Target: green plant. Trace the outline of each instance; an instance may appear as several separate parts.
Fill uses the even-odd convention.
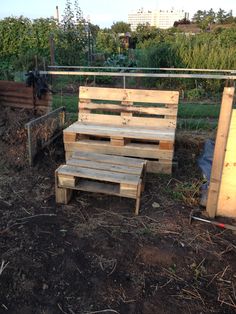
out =
[[[192,89],[188,91],[187,92],[187,98],[189,101],[198,100],[202,99],[205,95],[205,93],[204,89],[200,88],[196,88]]]

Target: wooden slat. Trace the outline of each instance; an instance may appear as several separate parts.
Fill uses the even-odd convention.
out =
[[[1,101],[1,97],[0,99],[1,105],[2,105],[15,108],[31,109],[35,108],[32,106],[34,105],[19,103],[14,103]]]
[[[88,124],[80,123],[76,122],[66,129],[64,130],[64,134],[69,134],[73,133],[94,135],[119,137],[132,138],[140,139],[153,140],[174,141],[175,131],[173,128],[144,128],[139,128],[124,126],[119,126],[92,124]]]
[[[72,158],[72,159],[67,160],[67,165],[85,168],[93,169],[110,171],[112,172],[125,173],[139,175],[141,175],[142,170],[142,166],[141,168],[132,167],[121,165],[115,165],[107,163],[101,162],[92,161],[75,159],[76,158]]]
[[[103,194],[120,196],[119,189],[119,185],[109,184],[111,183],[96,182],[84,179],[78,182],[78,183],[75,187],[75,189],[88,192],[102,193]]]
[[[62,174],[63,175],[70,175],[72,176],[96,180],[101,181],[105,181],[119,183],[127,183],[134,184],[138,182],[140,176],[136,175],[119,173],[110,171],[100,170],[91,169],[79,167],[76,167],[65,165],[58,170],[58,175]]]
[[[218,202],[217,211],[217,215],[232,217],[236,218],[236,110],[233,110],[227,144],[224,162],[224,165],[220,187]]]
[[[138,168],[143,167],[143,165],[146,161],[142,159],[133,158],[123,157],[111,155],[106,155],[97,153],[93,153],[81,151],[77,151],[73,153],[73,157],[71,158],[77,158],[81,160],[97,161],[101,161],[108,164],[119,165],[125,165],[130,167],[134,167]]]
[[[30,89],[28,90],[23,92],[15,91],[16,90],[12,91],[8,91],[4,90],[0,91],[0,96],[1,98],[5,96],[10,97],[19,97],[23,99],[31,99],[31,101],[33,97],[32,93],[32,89]]]
[[[33,105],[33,101],[32,98],[29,98],[13,97],[10,95],[8,96],[0,96],[0,100],[3,102],[8,103],[13,103],[26,104]]]
[[[106,104],[84,103],[80,103],[79,108],[81,110],[87,109],[92,110],[104,110],[112,112],[122,112],[120,111],[127,112],[138,113],[156,115],[166,115],[177,116],[177,106],[172,106],[172,108],[151,107],[143,107],[133,106],[121,104]]]
[[[110,115],[100,114],[85,113],[81,112],[79,116],[79,121],[84,123],[99,124],[99,123],[104,125],[105,124],[110,125],[108,124],[117,125],[143,127],[149,127],[172,128],[176,129],[176,119],[151,118],[139,117],[130,117]]]
[[[9,81],[4,80],[0,80],[0,86],[13,86],[22,87],[26,87],[25,83],[21,82]]]
[[[67,151],[74,151],[78,150],[90,152],[94,152],[104,154],[124,156],[143,158],[162,159],[168,160],[172,160],[173,156],[173,151],[169,150],[162,150],[158,149],[157,145],[151,145],[145,144],[145,146],[141,144],[134,144],[132,143],[122,147],[116,146],[112,146],[101,141],[97,141],[81,140],[82,141],[64,143],[65,149]]]
[[[234,93],[234,87],[224,88],[220,114],[217,133],[214,154],[211,175],[207,204],[207,211],[210,217],[214,218],[217,210],[217,206],[221,179],[224,161],[226,145],[228,136],[231,117]]]
[[[83,99],[109,100],[118,101],[140,102],[149,103],[175,104],[178,104],[179,96],[179,92],[175,91],[166,91],[148,90],[126,89],[93,87],[84,87],[80,87],[79,97]]]

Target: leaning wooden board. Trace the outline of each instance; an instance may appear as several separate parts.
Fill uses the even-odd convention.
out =
[[[211,175],[207,203],[207,209],[208,215],[212,218],[214,218],[217,212],[218,207],[219,193],[221,184],[223,167],[224,167],[225,154],[227,143],[230,127],[231,120],[234,95],[235,90],[232,86],[228,88],[224,88],[223,96],[222,99],[220,115],[218,125],[214,154],[213,159]]]
[[[100,193],[124,197],[131,198],[136,200],[135,214],[138,214],[139,210],[141,193],[144,188],[144,180],[146,169],[146,161],[141,159],[129,158],[117,156],[112,156],[101,154],[78,151],[73,154],[71,159],[67,160],[66,165],[62,165],[56,170],[55,175],[56,202],[66,204],[71,200],[73,190],[80,190],[90,192]]]
[[[233,110],[232,115],[229,132],[226,149],[225,155],[222,175],[220,187],[219,194],[217,209],[216,215],[218,215],[236,218],[236,110]]]

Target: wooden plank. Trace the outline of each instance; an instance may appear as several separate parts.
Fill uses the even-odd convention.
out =
[[[173,141],[160,141],[159,146],[160,149],[168,150],[172,150],[174,149],[174,145]]]
[[[217,210],[216,214],[218,215],[236,218],[236,110],[233,110],[230,126],[229,134],[228,137],[223,170],[222,177],[219,194]]]
[[[175,130],[172,128],[149,128],[151,127],[146,128],[134,127],[123,126],[119,126],[92,124],[88,124],[80,123],[76,122],[64,130],[63,133],[65,134],[69,133],[70,134],[74,132],[80,134],[86,134],[102,136],[113,137],[119,137],[139,139],[152,140],[174,141],[175,134]]]
[[[17,103],[26,104],[33,105],[32,98],[33,97],[29,98],[25,98],[25,97],[23,98],[19,96],[20,97],[13,97],[10,95],[8,96],[0,96],[0,100],[3,102],[8,103]]]
[[[170,119],[142,117],[117,116],[113,115],[97,114],[89,113],[85,113],[81,112],[79,116],[79,121],[84,123],[107,124],[118,125],[127,126],[131,126],[150,127],[171,128],[175,129],[176,127],[176,119]]]
[[[79,97],[85,99],[107,100],[120,101],[138,102],[151,103],[174,104],[178,104],[179,98],[179,92],[175,91],[168,91],[148,90],[126,89],[110,88],[92,87],[88,87],[80,86]]]
[[[18,90],[14,91],[12,91],[0,90],[0,97],[19,97],[25,99],[25,98],[27,99],[31,99],[32,101],[32,89],[28,89],[30,90],[27,90],[23,92],[19,92]]]
[[[22,87],[26,87],[25,83],[21,82],[9,81],[4,80],[0,80],[0,86],[13,86]]]
[[[222,174],[223,167],[226,147],[231,117],[234,93],[235,89],[232,87],[224,88],[223,96],[222,101],[218,127],[215,146],[213,161],[211,175],[210,184],[208,193],[207,206],[207,210],[209,217],[214,218],[217,210],[217,206],[219,194],[220,185]]]
[[[5,102],[1,101],[1,99],[0,97],[1,105],[15,108],[31,109],[35,108],[33,106],[33,105],[18,103]]]
[[[75,167],[67,165],[63,165],[58,171],[58,175],[69,175],[77,177],[85,178],[90,179],[101,181],[105,181],[117,183],[127,183],[134,184],[139,181],[139,177],[138,175],[126,174],[108,171],[103,170],[91,169],[79,167]]]
[[[74,188],[74,190],[78,190],[87,192],[91,192],[105,194],[110,195],[121,196],[123,197],[136,199],[136,193],[131,194],[122,193],[121,195],[119,184],[114,184],[106,182],[100,182],[89,180],[83,179],[82,178]]]
[[[111,145],[118,146],[124,146],[125,144],[125,139],[123,138],[116,138],[118,137],[114,138],[114,137],[110,139],[110,141]]]
[[[84,191],[89,192],[101,193],[103,194],[120,196],[119,189],[119,185],[117,184],[113,184],[109,183],[99,182],[83,179],[78,182],[78,183],[75,187],[75,189]]]
[[[124,156],[143,158],[164,159],[168,160],[172,160],[173,156],[173,151],[169,150],[160,150],[157,145],[147,144],[144,145],[131,143],[126,145],[122,147],[116,146],[112,146],[101,141],[96,141],[82,140],[77,142],[70,142],[64,143],[65,149],[67,151],[74,151],[79,150],[83,151],[99,153],[104,154]]]
[[[142,171],[142,167],[132,167],[121,165],[117,165],[101,162],[92,161],[75,159],[76,158],[71,158],[73,159],[69,159],[66,164],[71,166],[75,166],[92,169],[103,170],[114,172],[131,174],[140,175],[141,175]]]
[[[101,161],[105,163],[116,165],[125,165],[131,167],[137,167],[139,168],[144,166],[142,165],[146,163],[146,160],[142,159],[125,157],[110,155],[106,155],[97,153],[93,153],[82,151],[75,151],[73,154],[73,158],[77,158],[83,160],[97,161]]]
[[[177,106],[172,105],[171,108],[159,107],[143,107],[120,104],[108,104],[98,103],[100,104],[92,103],[80,103],[79,105],[79,109],[82,110],[86,109],[93,110],[104,110],[112,112],[122,112],[120,111],[128,112],[145,114],[158,115],[166,115],[177,116]]]

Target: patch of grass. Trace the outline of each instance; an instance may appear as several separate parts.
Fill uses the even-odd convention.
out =
[[[72,95],[53,95],[53,109],[56,109],[62,106],[64,106],[65,107],[67,112],[73,113],[77,113],[78,111],[78,96]]]
[[[217,119],[219,116],[220,109],[220,105],[210,104],[200,104],[194,103],[196,104],[179,104],[178,113],[178,118],[195,118],[193,119],[200,118],[211,118]]]
[[[217,125],[217,120],[215,121],[211,121],[206,118],[204,119],[195,119],[189,118],[191,119],[179,119],[177,122],[177,128],[180,130],[192,130],[196,131],[201,130],[212,130],[216,129]]]

